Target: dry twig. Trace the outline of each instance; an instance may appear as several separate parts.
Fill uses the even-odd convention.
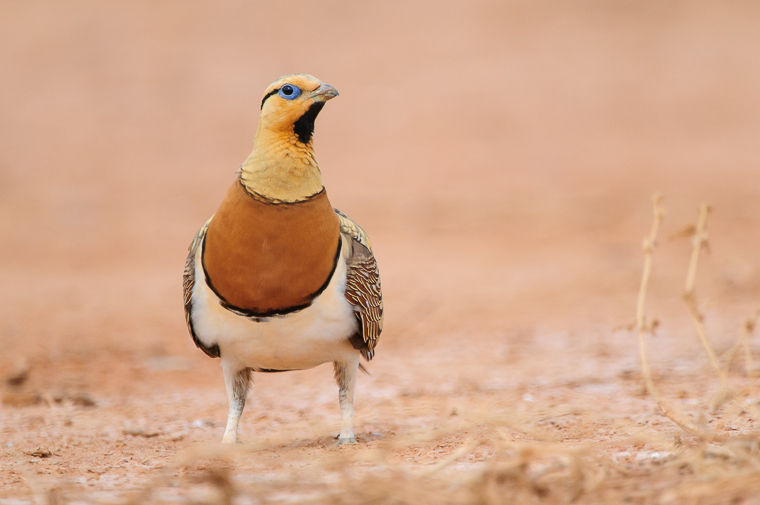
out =
[[[638,339],[644,386],[648,393],[652,395],[663,414],[688,434],[704,439],[710,436],[698,428],[683,416],[675,411],[658,393],[653,382],[650,366],[647,358],[646,343],[646,334],[652,331],[652,325],[647,325],[644,314],[645,301],[651,270],[654,248],[660,224],[664,217],[664,211],[660,204],[662,196],[656,193],[653,197],[653,221],[649,236],[643,240],[643,248],[645,257],[638,297],[636,316],[636,324],[638,332]]]
[[[707,337],[703,322],[704,318],[698,309],[694,288],[698,263],[701,250],[708,246],[708,237],[706,229],[707,216],[712,208],[707,204],[702,204],[699,209],[698,222],[693,235],[693,247],[687,274],[683,298],[688,308],[694,326],[710,362],[720,381],[720,390],[713,399],[712,409],[713,413],[733,397],[728,388],[727,373],[720,365],[715,353]]]
[[[654,387],[652,381],[650,368],[646,355],[646,344],[645,335],[649,330],[646,324],[644,310],[646,293],[651,272],[653,253],[659,226],[664,217],[664,213],[660,203],[662,199],[662,195],[656,194],[653,197],[653,210],[654,216],[652,225],[649,236],[644,239],[643,246],[645,258],[638,296],[636,315],[636,327],[638,331],[639,341],[639,348],[644,382],[644,386],[650,394],[654,394]]]

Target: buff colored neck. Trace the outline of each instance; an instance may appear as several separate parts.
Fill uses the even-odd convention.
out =
[[[324,189],[318,164],[311,141],[307,144],[301,143],[293,131],[275,131],[259,127],[254,142],[254,149],[241,167],[241,181],[248,190],[273,201],[290,203],[304,200],[320,192]]]

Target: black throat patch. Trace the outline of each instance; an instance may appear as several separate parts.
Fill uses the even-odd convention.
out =
[[[294,132],[298,137],[299,141],[305,144],[308,144],[312,137],[315,123],[315,119],[324,106],[324,102],[314,102],[309,108],[294,124]]]

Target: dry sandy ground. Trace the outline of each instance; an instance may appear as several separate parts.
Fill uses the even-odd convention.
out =
[[[760,503],[756,396],[738,355],[728,381],[739,397],[713,413],[708,406],[720,387],[680,299],[691,247],[687,239],[669,238],[696,218],[699,203],[711,202],[710,250],[700,261],[696,287],[709,337],[719,355],[734,345],[742,322],[760,308],[760,12],[757,2],[646,1],[368,2],[28,2],[0,0],[0,373],[4,402],[0,410],[0,503],[307,503],[494,503],[505,502]],[[342,92],[319,117],[315,143],[332,203],[363,225],[373,238],[386,300],[386,330],[356,394],[357,446],[333,448],[340,419],[331,366],[285,374],[258,374],[241,424],[241,447],[229,453],[218,449],[226,414],[226,398],[219,364],[194,348],[183,324],[180,280],[187,243],[214,210],[251,145],[261,92],[276,77],[291,72],[310,72]],[[655,259],[647,313],[661,322],[648,347],[659,389],[692,424],[737,441],[705,441],[682,432],[642,390],[636,335],[631,331],[642,260],[641,242],[651,223],[650,194],[663,191],[667,213]],[[749,345],[757,362],[760,344],[755,336]]]

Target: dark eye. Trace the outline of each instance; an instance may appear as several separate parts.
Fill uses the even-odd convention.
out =
[[[297,87],[289,84],[286,84],[281,87],[279,91],[279,95],[283,98],[290,100],[297,98],[301,94],[301,90]]]

